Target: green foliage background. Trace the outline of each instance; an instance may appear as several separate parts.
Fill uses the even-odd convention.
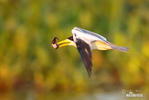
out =
[[[112,90],[124,88],[125,89],[140,89],[145,92],[149,92],[149,28],[149,1],[145,0],[0,0],[0,94],[21,91],[34,91],[38,94],[48,92],[76,92],[99,91]],[[118,45],[129,47],[129,53],[123,53],[116,51],[93,51],[93,69],[92,78],[89,78],[77,50],[73,47],[67,47],[56,50],[51,47],[51,41],[55,35],[61,40],[71,36],[71,29],[76,26],[87,29],[98,33],[106,37],[111,42]]]

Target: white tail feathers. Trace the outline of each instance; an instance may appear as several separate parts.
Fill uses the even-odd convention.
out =
[[[126,52],[127,53],[128,52],[128,48],[127,47],[123,47],[115,45],[111,43],[110,44],[111,48],[122,52]]]

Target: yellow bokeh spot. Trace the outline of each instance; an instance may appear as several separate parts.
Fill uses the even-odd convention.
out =
[[[85,26],[83,25],[87,26],[86,27],[91,25],[92,19],[91,13],[87,12],[82,12],[82,14],[80,14],[80,21],[81,25]]]
[[[123,34],[122,34],[119,32],[114,34],[114,39],[113,39],[117,45],[126,43],[126,39],[124,38]]]
[[[142,47],[142,51],[144,55],[149,57],[149,42],[144,42]]]
[[[9,71],[7,67],[3,66],[1,66],[0,69],[0,76],[3,80],[4,79],[8,78]]]
[[[131,58],[128,65],[129,67],[128,68],[130,69],[127,69],[131,72],[129,73],[138,73],[139,71],[140,62],[138,57],[134,57],[132,58]]]

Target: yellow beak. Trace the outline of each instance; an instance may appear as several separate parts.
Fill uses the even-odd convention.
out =
[[[66,39],[64,40],[63,40],[57,43],[57,45],[59,48],[70,45],[71,44],[70,40]]]
[[[56,42],[57,38],[58,37],[54,37],[53,41],[52,39],[52,44],[53,48],[57,49],[65,46],[72,46],[76,47],[76,46],[75,42],[69,39],[66,39],[59,42]]]

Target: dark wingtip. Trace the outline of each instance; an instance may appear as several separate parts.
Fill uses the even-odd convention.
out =
[[[88,76],[91,77],[91,75],[92,71],[90,69],[88,72]]]
[[[80,54],[81,58],[82,59],[87,71],[89,77],[91,77],[92,67],[92,53],[89,45],[85,42],[83,40],[77,39],[76,46],[77,44],[77,48]]]
[[[58,47],[56,40],[59,38],[55,37],[54,37],[52,41],[52,44],[53,48],[58,49],[59,45]]]
[[[92,64],[93,63],[89,64],[87,68],[88,76],[91,77],[92,71]]]

